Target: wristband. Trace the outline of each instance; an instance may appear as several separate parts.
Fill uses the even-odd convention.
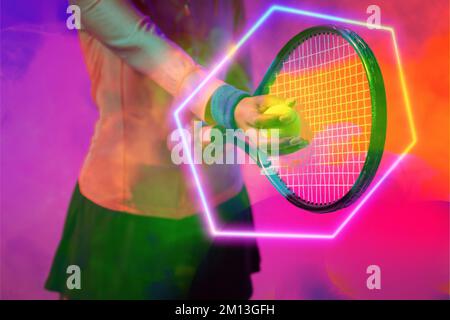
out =
[[[238,129],[234,116],[234,112],[239,102],[243,99],[250,96],[247,92],[237,89],[230,85],[223,85],[217,89],[212,96],[210,105],[212,118],[219,125],[224,127],[228,129]]]

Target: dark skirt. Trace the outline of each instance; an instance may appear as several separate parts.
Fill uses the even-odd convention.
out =
[[[109,210],[94,203],[82,195],[77,184],[72,197],[61,241],[57,250],[50,273],[45,286],[49,290],[58,292],[72,299],[249,299],[252,293],[251,273],[259,271],[260,258],[255,240],[225,242],[221,239],[210,239],[199,214],[178,220],[143,216]],[[237,196],[218,206],[215,210],[223,220],[222,226],[230,223],[245,224],[247,228],[252,228],[253,222],[247,193],[244,188]],[[73,273],[67,271],[70,265],[78,265],[80,272],[80,288],[68,289],[67,280]]]

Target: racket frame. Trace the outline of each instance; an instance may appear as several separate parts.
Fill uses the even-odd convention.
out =
[[[269,90],[270,86],[275,80],[276,75],[282,67],[285,60],[294,49],[298,47],[301,43],[314,36],[320,34],[332,34],[341,36],[351,45],[358,55],[363,65],[367,78],[371,95],[372,113],[372,121],[370,141],[364,165],[358,178],[350,190],[340,199],[332,203],[321,205],[310,203],[297,196],[281,179],[274,168],[272,168],[267,154],[263,152],[257,152],[258,156],[255,160],[271,183],[277,190],[282,195],[293,204],[300,208],[317,213],[324,213],[333,212],[346,207],[350,205],[354,202],[363,194],[370,184],[376,173],[382,157],[385,143],[387,122],[386,97],[384,83],[380,68],[372,51],[362,38],[353,31],[333,25],[322,25],[313,27],[305,30],[293,37],[280,51],[268,69],[263,79],[254,93],[254,96],[269,94]]]

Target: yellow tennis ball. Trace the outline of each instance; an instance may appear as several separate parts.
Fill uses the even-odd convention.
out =
[[[279,137],[297,137],[300,135],[301,127],[300,120],[297,112],[292,108],[284,104],[279,104],[268,108],[264,113],[270,115],[277,115],[282,116],[293,112],[295,115],[294,119],[288,123],[284,124],[278,128],[269,129],[268,133],[269,139],[272,135],[274,130],[279,130]]]

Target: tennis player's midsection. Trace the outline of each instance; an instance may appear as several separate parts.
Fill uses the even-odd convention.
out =
[[[157,86],[137,77],[127,77],[125,97],[121,96],[125,90],[103,90],[101,84],[97,86],[96,102],[100,111],[100,115],[87,157],[82,168],[79,180],[81,192],[92,201],[108,209],[136,214],[177,219],[195,214],[201,210],[200,202],[196,197],[195,187],[186,165],[175,165],[172,161],[167,139],[172,129],[165,125],[169,116],[165,110],[170,110],[165,106],[170,105],[170,97]],[[201,169],[210,205],[217,205],[231,198],[240,192],[243,187],[243,182],[238,165],[218,165],[203,165]],[[129,83],[135,81],[134,85]]]

